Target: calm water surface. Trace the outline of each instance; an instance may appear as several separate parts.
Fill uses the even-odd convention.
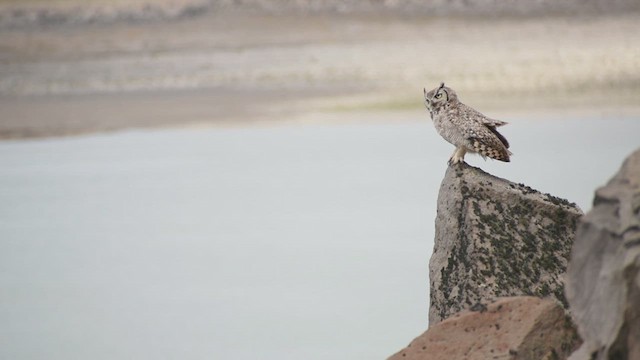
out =
[[[428,260],[433,244],[436,196],[452,147],[437,136],[430,122],[406,121],[392,124],[279,126],[258,128],[147,131],[47,140],[0,142],[0,359],[384,359],[427,328],[428,288]],[[469,156],[468,162],[492,173],[568,199],[588,211],[594,189],[606,182],[621,164],[623,158],[640,145],[640,118],[608,119],[516,120],[503,131],[513,144],[514,162],[506,164]]]

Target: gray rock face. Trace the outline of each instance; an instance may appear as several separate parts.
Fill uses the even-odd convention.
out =
[[[525,295],[541,297],[553,296],[566,306],[562,277],[566,269],[578,219],[583,213],[573,204],[547,194],[543,194],[526,186],[492,176],[476,168],[463,164],[448,168],[441,186],[438,198],[434,252],[429,263],[431,287],[429,324],[432,325],[463,309],[467,309],[480,302],[502,297]]]
[[[596,191],[593,208],[579,223],[567,277],[567,295],[572,313],[577,323],[580,332],[585,341],[583,345],[570,359],[574,360],[593,359],[640,359],[640,149],[625,160],[621,169],[606,185]]]

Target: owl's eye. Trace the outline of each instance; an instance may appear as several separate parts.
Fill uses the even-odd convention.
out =
[[[442,94],[441,93],[437,93],[435,96],[436,99],[438,99],[442,97]]]

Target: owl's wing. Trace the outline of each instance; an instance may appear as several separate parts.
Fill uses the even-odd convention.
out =
[[[489,118],[484,115],[478,111],[462,103],[461,102],[462,111],[466,113],[467,117],[468,118],[478,122],[484,125],[492,127],[500,127],[509,123],[504,121]]]
[[[511,151],[509,151],[499,139],[491,134],[487,134],[490,136],[485,136],[471,137],[467,139],[471,145],[474,151],[483,156],[487,156],[493,159],[500,160],[500,161],[509,162],[509,156],[511,155]]]
[[[481,122],[475,119],[468,119],[458,128],[461,130],[466,142],[467,146],[484,157],[488,157],[502,161],[509,162],[511,153],[508,149],[509,144],[505,138],[492,126],[488,126]]]
[[[485,125],[493,127],[499,127],[507,124],[509,123],[504,121],[493,119],[489,119],[491,118],[484,117],[483,122]]]
[[[495,130],[495,128],[478,124],[478,128],[474,131],[470,131],[467,138],[474,151],[483,156],[487,156],[494,159],[502,161],[509,162],[511,153],[508,149],[508,143],[504,137]]]
[[[509,123],[503,121],[489,118],[484,115],[476,110],[464,104],[461,104],[462,110],[465,114],[468,119],[482,127],[488,129],[490,133],[487,137],[491,137],[491,134],[495,136],[502,144],[505,148],[509,148],[509,144],[506,138],[496,130],[496,127],[503,126]]]
[[[498,132],[494,126],[486,126],[488,130],[496,136],[507,149],[510,146],[507,140],[503,135]]]

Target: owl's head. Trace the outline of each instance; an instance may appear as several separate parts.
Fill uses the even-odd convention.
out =
[[[450,88],[445,86],[444,81],[440,86],[428,92],[427,93],[425,88],[424,91],[425,104],[428,110],[432,112],[441,108],[446,104],[457,100],[457,95],[454,90]]]

